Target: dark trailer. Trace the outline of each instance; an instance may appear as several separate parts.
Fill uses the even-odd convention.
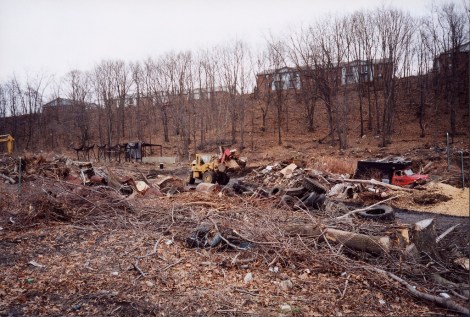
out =
[[[405,170],[411,166],[412,162],[401,157],[387,157],[380,159],[370,159],[362,160],[358,161],[356,170],[354,176],[355,179],[360,179],[381,178],[378,180],[386,179],[390,181],[395,170]]]

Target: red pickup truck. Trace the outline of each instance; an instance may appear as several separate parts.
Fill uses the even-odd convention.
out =
[[[368,179],[369,178],[375,178],[394,185],[401,186],[413,185],[423,183],[429,179],[428,175],[415,174],[411,169],[412,162],[401,157],[389,157],[381,159],[367,159],[358,161],[358,163],[354,178]]]
[[[415,174],[411,169],[406,169],[404,170],[397,170],[393,171],[391,182],[391,184],[399,186],[404,186],[408,185],[421,183],[424,182],[429,179],[428,175],[419,174]]]

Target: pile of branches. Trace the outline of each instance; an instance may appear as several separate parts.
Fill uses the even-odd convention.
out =
[[[1,178],[7,181],[11,184],[15,184],[20,181],[29,181],[34,180],[39,176],[57,179],[61,179],[69,175],[71,168],[66,164],[67,159],[64,157],[56,157],[52,160],[46,160],[42,155],[33,155],[31,156],[25,156],[24,158],[6,157],[0,161],[0,178]]]
[[[459,233],[450,231],[446,235],[437,237],[434,223],[429,221],[413,225],[404,225],[393,221],[379,222],[356,218],[352,210],[346,215],[338,211],[327,216],[321,213],[315,214],[308,210],[287,211],[280,208],[278,198],[270,197],[252,202],[235,196],[230,198],[224,197],[205,196],[203,201],[199,196],[197,201],[189,194],[180,196],[178,202],[173,202],[166,208],[159,210],[167,216],[159,217],[159,227],[157,231],[164,235],[169,235],[189,248],[206,248],[221,252],[212,253],[219,265],[240,267],[253,266],[266,267],[273,271],[278,267],[293,267],[300,270],[313,267],[320,272],[332,272],[340,275],[361,272],[382,288],[402,292],[404,287],[414,296],[434,303],[460,313],[468,314],[468,310],[461,304],[468,298],[467,271],[453,262],[454,256],[449,256],[445,246]],[[400,232],[406,229],[411,241],[405,242]],[[227,258],[227,252],[233,252],[231,257]],[[452,299],[446,298],[446,293],[451,295]]]
[[[9,196],[9,202],[8,206],[0,206],[3,220],[7,219],[15,229],[25,227],[41,222],[48,222],[57,221],[78,224],[89,224],[102,221],[106,221],[115,216],[125,215],[133,210],[132,205],[121,195],[115,190],[107,186],[91,186],[78,185],[58,180],[36,176],[36,180],[25,183],[18,189],[18,194]]]

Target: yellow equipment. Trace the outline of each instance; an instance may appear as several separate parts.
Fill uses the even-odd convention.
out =
[[[209,154],[196,154],[196,159],[192,161],[190,174],[187,181],[190,184],[194,184],[196,179],[200,179],[204,182],[209,183],[218,183],[222,185],[227,185],[231,177],[225,172],[236,170],[245,167],[246,163],[246,160],[239,157],[235,150],[224,150],[220,147],[220,156]]]
[[[10,156],[12,154],[13,150],[13,144],[14,138],[9,134],[5,134],[7,135],[0,135],[0,142],[6,142],[7,144],[7,152]]]

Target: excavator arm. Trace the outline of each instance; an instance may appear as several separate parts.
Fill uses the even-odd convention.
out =
[[[14,138],[9,134],[5,134],[7,135],[0,135],[0,143],[2,142],[6,142],[7,148],[7,152],[10,156],[12,154],[13,150],[13,144]]]

